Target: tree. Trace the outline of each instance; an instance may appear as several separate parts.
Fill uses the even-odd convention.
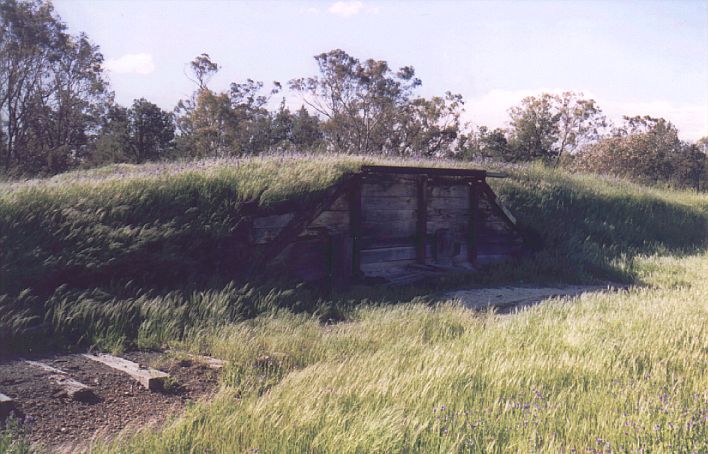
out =
[[[413,89],[420,84],[412,67],[404,67],[394,74],[385,61],[367,60],[363,63],[339,49],[315,56],[319,71],[318,76],[290,80],[290,88],[301,94],[305,103],[325,118],[323,129],[326,137],[333,149],[354,153],[366,153],[385,150],[386,135],[393,129],[398,108],[407,102]]]
[[[593,99],[582,99],[583,93],[565,92],[555,97],[556,108],[558,112],[558,132],[556,165],[560,162],[564,155],[575,152],[578,148],[600,139],[608,125],[607,119]]]
[[[103,56],[83,33],[73,37],[66,32],[66,27],[55,14],[51,4],[38,1],[6,0],[0,4],[0,102],[0,125],[2,144],[0,148],[0,162],[6,171],[12,169],[31,173],[44,172],[55,173],[65,170],[86,158],[89,143],[98,130],[100,116],[105,113],[112,96],[103,77]]]
[[[515,160],[528,160],[541,159],[558,164],[563,156],[573,152],[581,146],[598,139],[607,125],[607,121],[594,100],[582,98],[582,93],[566,92],[560,95],[544,93],[537,97],[532,96],[524,98],[519,106],[512,107],[509,112],[511,121],[509,135],[509,141],[514,153]]]
[[[228,91],[217,93],[208,88],[207,82],[218,70],[218,65],[209,58],[208,54],[201,54],[190,64],[193,74],[191,78],[199,86],[190,99],[180,101],[175,109],[176,123],[179,131],[178,144],[183,153],[196,157],[210,156],[245,155],[256,154],[271,147],[270,126],[271,121],[270,112],[265,108],[271,96],[280,90],[280,85],[277,81],[269,94],[262,94],[264,83],[248,79],[242,83],[232,83]]]
[[[128,109],[119,105],[111,105],[101,123],[100,131],[95,141],[92,145],[93,148],[87,159],[88,166],[95,166],[113,163],[120,163],[130,161],[128,151],[130,147],[130,138],[128,114]]]
[[[558,139],[559,128],[558,124],[560,116],[554,107],[554,96],[545,93],[538,97],[527,97],[523,99],[520,106],[512,107],[509,111],[511,122],[511,143],[516,152],[516,157],[520,160],[530,161],[539,158],[550,160],[558,157],[554,145]]]
[[[390,133],[390,149],[397,150],[396,154],[403,156],[422,156],[429,157],[445,155],[453,153],[452,146],[458,138],[461,127],[460,120],[463,103],[461,95],[447,92],[445,97],[419,98],[413,99],[401,108],[397,124]]]
[[[624,117],[624,124],[613,131],[613,136],[601,140],[584,148],[578,155],[573,165],[576,169],[614,175],[648,183],[666,182],[679,186],[690,186],[698,188],[705,163],[705,156],[697,145],[684,142],[679,139],[676,127],[664,118],[637,117]]]
[[[212,61],[209,54],[203,53],[191,61],[189,65],[192,72],[193,79],[188,75],[192,81],[198,85],[198,90],[207,90],[207,85],[210,79],[218,72],[219,68],[218,64]]]
[[[490,131],[488,127],[484,126],[480,126],[475,130],[471,130],[465,139],[465,144],[461,158],[469,160],[476,159],[488,159],[508,161],[513,160],[514,156],[511,148],[506,137],[506,133],[503,129],[499,128]]]
[[[323,136],[318,117],[311,114],[303,105],[296,113],[292,113],[285,104],[285,99],[283,99],[277,112],[272,115],[271,132],[271,141],[273,149],[282,150],[312,150],[319,149],[322,145],[322,140]]]
[[[460,96],[448,93],[445,97],[436,97],[429,99],[413,97],[414,90],[421,85],[413,67],[405,66],[394,72],[385,61],[370,59],[362,61],[339,49],[315,56],[319,72],[316,76],[294,79],[289,82],[290,88],[301,94],[304,102],[318,115],[322,117],[322,132],[330,150],[352,153],[374,153],[400,155],[435,155],[448,153],[459,132],[459,117],[463,102]]]
[[[133,162],[141,163],[147,160],[155,160],[163,156],[165,152],[169,150],[174,138],[175,128],[171,114],[162,110],[156,105],[142,98],[134,101],[127,115],[128,133],[128,146]]]

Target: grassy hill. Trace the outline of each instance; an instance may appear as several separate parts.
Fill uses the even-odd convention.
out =
[[[625,293],[594,294],[572,299],[559,299],[513,315],[475,314],[450,301],[432,307],[421,302],[384,307],[363,306],[349,313],[349,322],[322,326],[314,316],[279,313],[228,326],[197,331],[177,347],[207,352],[230,361],[221,391],[211,402],[195,405],[187,414],[156,434],[150,428],[124,441],[97,447],[97,452],[489,452],[705,452],[708,448],[708,368],[706,362],[708,339],[708,253],[678,258],[640,258],[636,264],[650,288],[633,288]]]
[[[253,252],[233,234],[244,209],[264,212],[281,202],[309,203],[345,174],[357,171],[362,164],[373,162],[433,166],[465,166],[456,161],[386,161],[344,156],[328,157],[279,157],[163,164],[122,165],[66,174],[45,180],[2,183],[0,194],[0,306],[1,350],[24,350],[41,345],[43,338],[51,337],[57,345],[97,344],[106,347],[158,344],[166,339],[180,338],[189,327],[244,319],[272,309],[287,308],[296,312],[317,311],[325,317],[341,318],[341,309],[355,305],[361,296],[383,303],[402,301],[430,293],[432,287],[512,282],[575,282],[612,281],[630,283],[637,279],[634,258],[639,254],[663,253],[682,254],[704,247],[708,239],[708,197],[704,194],[652,189],[617,180],[570,174],[538,167],[507,167],[510,178],[490,181],[506,205],[516,214],[534,252],[518,263],[488,268],[484,272],[401,291],[355,291],[326,297],[294,283],[254,280],[242,265],[249,263]]]
[[[494,189],[519,220],[534,252],[519,262],[490,268],[472,276],[460,276],[400,289],[369,287],[328,294],[298,284],[249,279],[226,265],[226,256],[239,251],[230,231],[245,205],[263,211],[288,199],[306,203],[346,173],[373,161],[352,157],[308,157],[136,166],[116,166],[36,181],[3,183],[0,189],[0,345],[9,352],[37,348],[49,338],[57,349],[93,345],[106,349],[170,347],[213,355],[231,361],[224,373],[222,390],[211,402],[199,404],[157,434],[147,430],[117,443],[96,445],[96,451],[149,452],[257,452],[536,451],[706,451],[708,405],[706,360],[708,340],[708,195],[644,187],[617,180],[533,167],[507,167],[510,178],[490,181]],[[465,311],[456,301],[441,301],[435,296],[440,289],[504,283],[608,282],[635,284],[629,291],[558,300],[509,316]],[[412,165],[465,165],[460,163],[404,161]]]

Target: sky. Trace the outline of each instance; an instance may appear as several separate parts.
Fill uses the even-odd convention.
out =
[[[524,97],[545,92],[576,91],[596,100],[607,116],[618,123],[624,114],[661,116],[675,123],[683,140],[695,140],[708,134],[708,0],[628,1],[583,0],[548,1],[530,0],[504,1],[280,1],[54,0],[55,9],[72,33],[84,32],[102,49],[116,101],[126,106],[142,96],[171,112],[178,100],[189,96],[196,86],[186,77],[187,65],[196,56],[205,52],[222,67],[209,86],[217,91],[249,78],[267,83],[317,74],[313,56],[339,47],[357,58],[385,60],[394,68],[412,64],[423,84],[417,93],[427,97],[451,91],[465,97],[465,120],[494,128],[507,126],[509,109]],[[286,93],[290,106],[302,104],[296,94]]]

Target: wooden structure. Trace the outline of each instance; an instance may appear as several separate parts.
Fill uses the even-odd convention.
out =
[[[153,391],[163,391],[166,380],[170,377],[167,373],[154,369],[145,367],[141,365],[123,358],[112,356],[113,355],[98,353],[100,354],[83,354],[82,356],[93,361],[99,362],[118,371],[123,372],[137,381],[146,389]]]
[[[516,226],[516,220],[501,203],[486,181],[486,177],[499,176],[482,170],[383,166],[364,166],[360,173],[347,176],[324,193],[318,202],[298,211],[285,211],[253,218],[250,227],[250,242],[260,249],[258,268],[277,269],[291,276],[307,281],[330,279],[335,282],[346,282],[354,279],[379,278],[394,282],[404,282],[435,273],[473,269],[476,265],[505,260],[520,255],[523,250],[523,241]]]
[[[88,386],[71,378],[66,372],[48,365],[44,363],[35,361],[25,360],[24,362],[31,366],[39,369],[47,373],[47,379],[62,390],[58,394],[74,400],[83,401],[87,401],[95,398],[93,390]]]

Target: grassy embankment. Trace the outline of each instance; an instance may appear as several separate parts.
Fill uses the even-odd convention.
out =
[[[0,198],[0,351],[22,351],[47,345],[44,339],[51,338],[54,348],[93,344],[103,348],[154,347],[185,336],[189,330],[250,318],[273,309],[286,308],[296,312],[318,312],[322,318],[346,319],[346,312],[363,299],[382,304],[404,302],[446,286],[483,284],[493,282],[586,282],[595,280],[631,282],[637,278],[633,258],[638,254],[687,252],[705,246],[708,226],[705,195],[652,189],[619,181],[587,176],[574,176],[537,167],[508,169],[512,178],[491,181],[501,198],[517,216],[526,234],[539,250],[519,263],[491,268],[479,274],[397,291],[361,289],[325,296],[302,286],[249,279],[247,274],[251,253],[239,236],[238,225],[246,204],[263,212],[282,202],[307,203],[347,172],[354,172],[366,160],[349,157],[312,158],[263,158],[250,160],[138,166],[122,165],[62,175],[48,180],[1,184]],[[465,165],[458,162],[403,161],[412,165]]]
[[[97,452],[568,452],[702,452],[708,451],[708,282],[708,253],[691,256],[642,258],[635,261],[639,273],[652,288],[634,288],[625,293],[587,295],[576,299],[558,299],[514,315],[475,314],[451,302],[432,307],[422,304],[359,308],[350,314],[350,322],[326,327],[310,316],[284,313],[200,332],[177,347],[204,351],[229,360],[220,393],[210,402],[197,404],[159,433],[148,430],[116,443],[96,447]]]
[[[354,158],[321,159],[258,159],[240,162],[131,166],[118,166],[61,176],[50,180],[7,185],[0,203],[3,255],[0,292],[8,342],[14,349],[29,349],[28,339],[60,338],[63,345],[94,343],[110,348],[141,339],[138,345],[145,346],[182,336],[186,327],[247,318],[273,308],[330,312],[333,306],[348,306],[361,295],[344,295],[326,300],[301,287],[244,284],[238,274],[249,261],[249,252],[234,234],[244,202],[255,202],[261,212],[280,202],[297,200],[305,204],[344,174],[355,170],[364,161]],[[540,237],[543,249],[521,263],[487,271],[475,280],[584,281],[595,279],[633,280],[632,259],[636,253],[689,250],[705,241],[706,221],[698,195],[652,190],[625,183],[570,176],[537,168],[512,170],[513,178],[496,182],[496,189],[533,237]],[[397,294],[386,293],[379,301],[406,300],[428,291],[427,287]],[[649,218],[667,220],[660,223],[645,221]]]
[[[31,232],[23,244],[12,249],[2,271],[18,273],[3,283],[2,331],[21,348],[25,332],[61,337],[64,345],[95,342],[107,347],[167,345],[229,359],[221,391],[212,402],[199,404],[158,434],[144,432],[113,445],[96,446],[97,451],[150,452],[241,452],[253,448],[263,452],[306,451],[329,452],[457,451],[610,450],[706,451],[708,409],[708,302],[708,257],[706,253],[708,196],[692,193],[650,189],[618,181],[578,176],[537,168],[511,170],[512,178],[494,183],[496,191],[529,231],[544,243],[544,249],[519,263],[485,272],[477,281],[580,281],[612,279],[648,284],[625,293],[594,295],[572,300],[559,300],[510,316],[470,313],[453,302],[431,305],[431,291],[460,281],[393,292],[359,289],[326,298],[301,287],[291,289],[205,281],[197,272],[156,278],[155,290],[127,297],[139,285],[101,281],[101,267],[110,268],[138,257],[148,262],[179,267],[180,247],[203,235],[199,248],[186,251],[193,267],[214,257],[200,252],[228,239],[218,227],[237,221],[238,201],[261,195],[260,206],[288,197],[311,196],[360,162],[355,160],[329,159],[321,161],[254,160],[239,168],[181,171],[170,177],[134,175],[150,168],[130,169],[134,176],[119,180],[93,172],[84,181],[74,175],[58,181],[15,185],[0,200],[3,247]],[[44,273],[60,272],[67,262],[93,279],[76,288],[22,290]],[[312,310],[326,311],[337,305],[348,322],[323,326]],[[161,290],[188,276],[201,286],[165,293]],[[147,232],[161,240],[159,249],[139,241]],[[190,206],[195,206],[188,229],[179,227]],[[31,264],[35,275],[11,267],[19,263]]]

